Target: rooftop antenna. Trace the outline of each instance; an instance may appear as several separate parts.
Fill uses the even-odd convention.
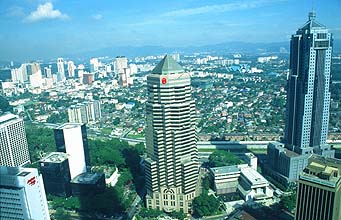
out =
[[[316,17],[316,13],[314,9],[314,0],[311,1],[312,6],[311,11],[310,11],[308,16],[309,18],[309,20],[314,20]]]

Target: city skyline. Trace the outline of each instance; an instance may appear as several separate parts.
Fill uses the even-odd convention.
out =
[[[116,46],[145,46],[149,45],[156,46],[175,47],[205,45],[212,43],[218,43],[234,41],[257,42],[278,42],[289,41],[290,35],[295,29],[305,21],[307,12],[314,8],[320,21],[328,26],[334,34],[334,39],[341,39],[341,29],[339,25],[341,19],[337,12],[341,9],[341,3],[336,0],[331,0],[328,5],[321,2],[282,0],[270,1],[266,0],[226,1],[215,0],[209,3],[202,1],[178,1],[174,2],[148,1],[142,4],[137,1],[130,1],[122,3],[101,1],[102,2],[78,1],[49,1],[32,0],[28,1],[0,1],[0,24],[3,28],[0,32],[1,47],[3,48],[0,59],[37,59],[67,55],[76,52],[81,52]]]

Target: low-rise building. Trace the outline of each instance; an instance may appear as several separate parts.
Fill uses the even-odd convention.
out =
[[[270,189],[268,181],[254,169],[250,167],[246,168],[241,169],[241,173],[239,183],[238,189],[240,193],[243,197],[246,202],[256,200],[271,198],[273,195],[273,191]]]
[[[75,196],[85,196],[94,195],[97,193],[105,192],[104,191],[106,187],[105,182],[105,177],[104,173],[93,173],[87,172],[81,174],[77,176],[71,180],[72,195]]]

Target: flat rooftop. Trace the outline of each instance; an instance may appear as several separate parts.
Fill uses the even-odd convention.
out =
[[[10,113],[6,113],[0,116],[0,124],[3,124],[10,121],[18,119],[17,120],[20,118],[18,116]]]
[[[87,173],[83,173],[75,177],[71,180],[71,183],[82,184],[96,184],[100,178],[105,174],[101,173],[93,173],[85,172]]]
[[[83,125],[82,123],[65,123],[57,127],[57,129],[69,129],[79,127]]]
[[[33,168],[13,167],[12,167],[0,166],[0,176],[17,176],[24,177],[31,173],[32,172],[37,170]],[[1,183],[1,179],[0,177],[0,181]]]
[[[249,180],[252,184],[252,185],[261,184],[267,184],[268,182],[264,177],[255,170],[251,168],[247,167],[249,168],[245,168],[241,169],[241,172],[243,176]]]
[[[222,167],[218,167],[210,168],[211,172],[215,173],[213,174],[218,174],[233,173],[240,172],[239,168],[236,166],[224,166]]]
[[[66,160],[67,158],[68,160],[68,155],[66,153],[60,152],[53,152],[51,153],[45,157],[40,160],[40,162],[53,163],[60,163]]]

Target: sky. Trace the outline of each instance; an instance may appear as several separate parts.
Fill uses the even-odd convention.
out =
[[[341,39],[341,0],[201,0],[62,0],[0,0],[0,60],[13,60],[49,58],[110,47],[131,46],[151,46],[182,47],[214,44],[233,41],[256,42],[278,42],[289,41],[292,34],[307,21],[307,14],[313,7],[317,14],[317,20],[328,27],[333,34],[335,39]]]

